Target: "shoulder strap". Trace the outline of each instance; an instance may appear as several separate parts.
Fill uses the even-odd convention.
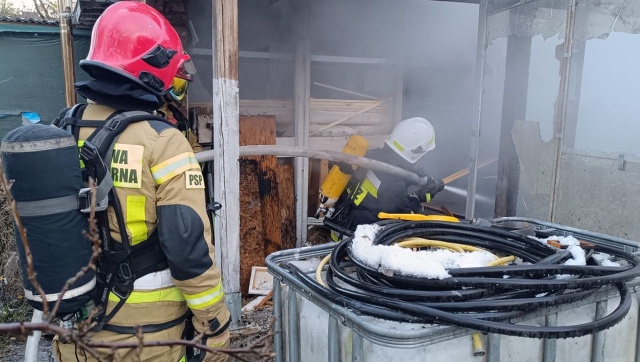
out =
[[[153,115],[147,112],[139,111],[126,111],[128,112],[117,113],[106,121],[102,127],[97,129],[89,136],[85,142],[90,142],[97,148],[99,155],[103,158],[112,147],[111,147],[115,140],[130,124],[142,121],[154,120],[163,122],[173,126],[169,121],[164,118],[157,115]]]
[[[77,104],[72,107],[65,108],[61,111],[59,116],[51,123],[59,128],[63,129],[72,134],[77,141],[79,137],[79,127],[81,122],[81,118],[84,111],[88,104]]]

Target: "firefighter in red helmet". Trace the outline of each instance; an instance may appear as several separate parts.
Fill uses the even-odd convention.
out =
[[[121,235],[126,235],[132,249],[135,262],[136,251],[154,246],[163,253],[166,268],[137,277],[128,293],[109,292],[105,308],[106,320],[99,331],[89,332],[91,340],[116,343],[137,342],[136,334],[140,327],[144,334],[144,342],[182,339],[186,319],[190,320],[198,333],[203,336],[202,343],[213,348],[228,347],[230,315],[225,305],[220,273],[215,261],[211,227],[207,216],[201,170],[190,145],[181,132],[170,124],[155,119],[130,124],[118,137],[113,145],[112,154],[121,156],[110,158],[113,183],[126,229],[126,234],[118,224],[114,208],[109,206],[107,213],[111,238],[121,243]],[[89,101],[77,114],[77,139],[82,143],[93,131],[92,122],[98,124],[122,111],[141,111],[152,112],[162,106],[165,98],[172,90],[174,77],[185,79],[195,71],[188,55],[184,52],[178,34],[161,14],[148,5],[133,1],[121,1],[108,7],[94,25],[89,54],[79,65],[91,76],[92,80],[76,83],[76,91]],[[143,361],[185,361],[185,346],[143,347],[139,357]],[[74,343],[55,340],[54,351],[59,361],[96,360],[93,356]],[[135,350],[113,349],[96,349],[103,360],[126,360]],[[227,356],[217,353],[199,353],[199,361],[225,361]],[[117,170],[134,171],[140,177],[120,177],[124,172]]]

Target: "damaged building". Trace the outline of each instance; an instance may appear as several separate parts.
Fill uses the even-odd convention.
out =
[[[640,2],[620,0],[550,0],[370,1],[219,0],[215,1],[147,0],[174,24],[198,70],[189,92],[187,109],[194,119],[199,142],[215,153],[215,161],[205,165],[213,199],[223,204],[215,220],[216,248],[232,313],[238,314],[242,294],[247,293],[252,266],[264,265],[264,258],[273,252],[307,245],[310,229],[323,226],[314,214],[318,207],[318,190],[330,167],[327,161],[298,157],[240,156],[240,146],[255,145],[297,146],[315,150],[340,151],[351,134],[363,135],[372,147],[380,147],[396,123],[416,115],[428,119],[436,129],[436,147],[418,166],[437,178],[458,174],[432,204],[470,219],[518,216],[533,218],[632,240],[640,240],[633,217],[640,198],[640,144],[636,140],[637,95],[640,70],[636,63],[640,43]],[[73,14],[75,29],[81,39],[110,1],[78,0]],[[0,116],[37,111],[46,116],[57,114],[55,109],[37,110],[21,101],[0,100]],[[16,61],[2,57],[0,69],[9,69],[9,76],[0,75],[0,89],[21,88]],[[15,29],[16,19],[0,18],[0,45],[25,29]],[[86,55],[86,45],[75,50],[76,61]]]

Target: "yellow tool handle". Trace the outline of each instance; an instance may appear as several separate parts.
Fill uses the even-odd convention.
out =
[[[436,221],[455,222],[459,222],[459,219],[451,216],[439,215],[434,215],[412,214],[392,214],[381,212],[377,215],[379,219],[396,219],[410,221]]]

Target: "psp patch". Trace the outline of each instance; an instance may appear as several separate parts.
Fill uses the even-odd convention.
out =
[[[142,169],[144,146],[138,145],[116,143],[113,150],[111,164],[111,178],[112,176],[114,186],[124,188],[141,188],[142,180]]]
[[[186,189],[203,189],[205,188],[204,179],[201,172],[199,171],[185,171]]]

